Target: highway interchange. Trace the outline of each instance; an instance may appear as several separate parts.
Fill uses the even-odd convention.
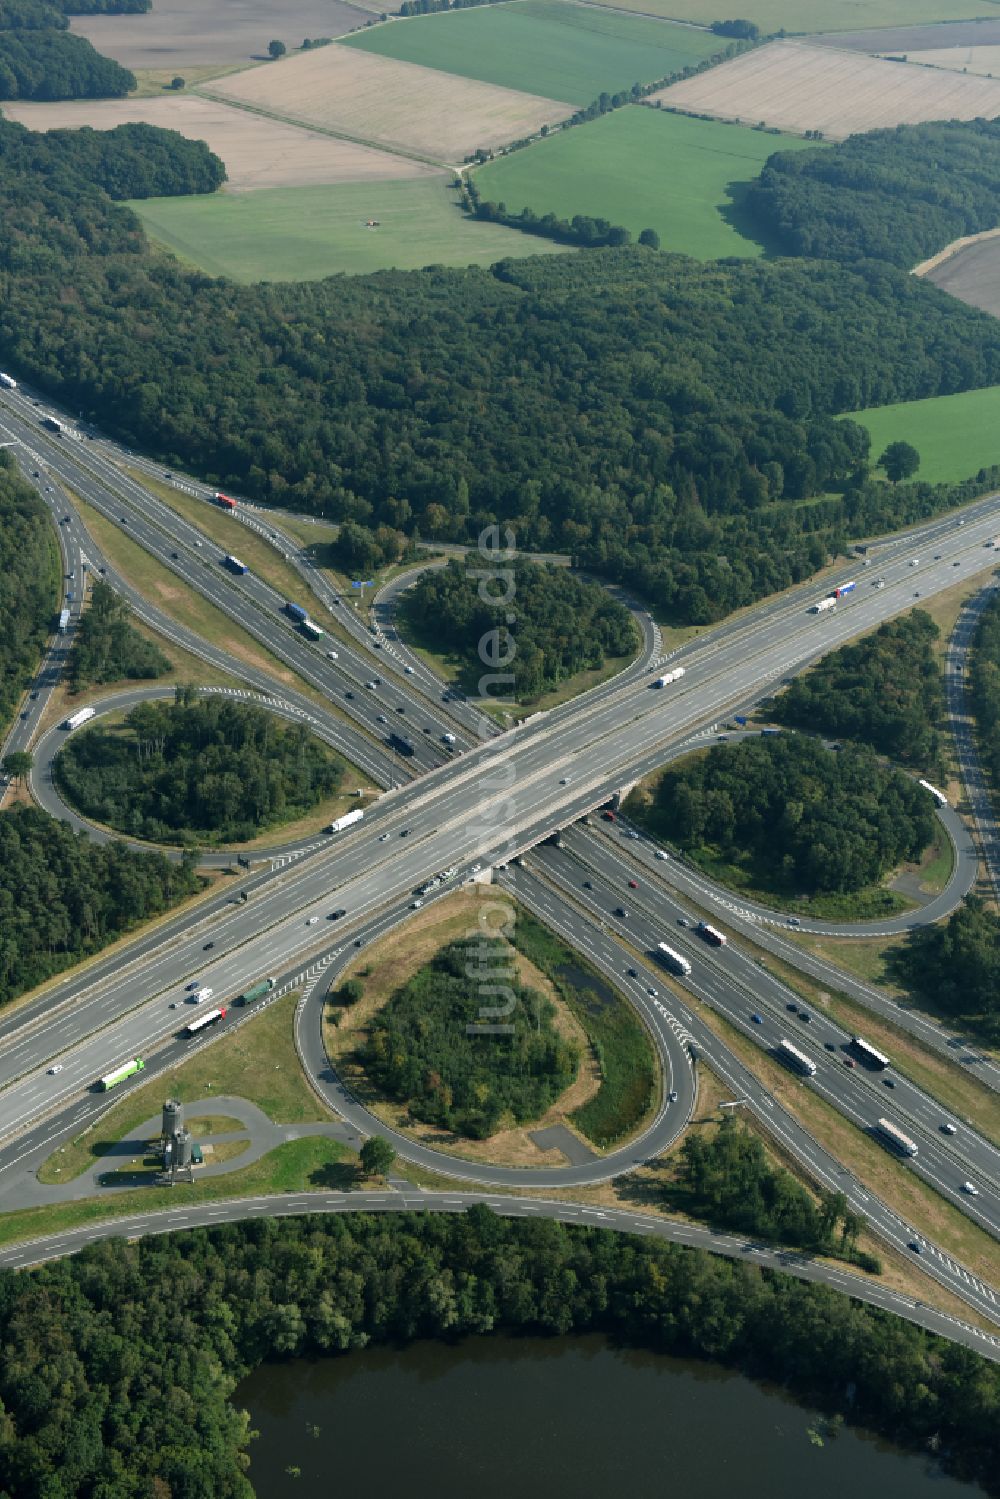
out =
[[[560,849],[543,844],[666,759],[700,743],[729,715],[747,710],[828,649],[989,565],[997,510],[993,497],[876,549],[849,602],[818,617],[806,611],[825,589],[815,583],[739,616],[663,658],[656,629],[646,620],[641,658],[615,680],[501,736],[474,706],[448,697],[393,636],[389,610],[378,614],[382,652],[369,655],[367,633],[293,542],[260,516],[243,517],[292,561],[327,611],[312,610],[326,628],[340,609],[339,632],[318,647],[305,642],[281,611],[283,600],[260,578],[235,578],[220,566],[218,548],[123,469],[110,443],[45,434],[29,396],[4,392],[0,426],[58,520],[76,611],[83,598],[82,567],[101,572],[159,629],[164,618],[114,573],[63,492],[96,509],[225,612],[335,705],[332,711],[194,637],[200,653],[302,716],[387,791],[351,831],[292,850],[297,858],[243,879],[248,901],[217,896],[130,944],[124,960],[96,962],[0,1021],[0,1200],[11,1195],[10,1184],[101,1108],[91,1091],[95,1076],[125,1056],[152,1054],[154,1067],[178,1059],[185,985],[196,977],[227,998],[265,973],[307,992],[299,1011],[300,1052],[314,1083],[341,1115],[367,1134],[376,1124],[344,1091],[322,1051],[318,1021],[326,989],[359,950],[406,916],[414,889],[436,870],[454,870],[442,892],[491,873],[610,977],[641,1013],[660,1054],[665,1098],[644,1138],[585,1166],[535,1168],[526,1174],[437,1159],[432,1168],[501,1188],[571,1186],[610,1177],[663,1150],[683,1129],[693,1104],[692,1045],[819,1181],[841,1188],[886,1241],[904,1249],[918,1236],[924,1269],[999,1326],[995,1293],[864,1190],[772,1098],[697,1013],[707,1005],[768,1050],[785,1034],[814,1054],[818,1073],[807,1084],[864,1130],[886,1112],[920,1141],[914,1169],[995,1237],[1000,1231],[1000,1153],[965,1122],[955,1137],[941,1134],[945,1111],[897,1073],[891,1095],[877,1076],[843,1066],[846,1037],[824,1017],[792,1017],[790,992],[733,945],[714,953],[678,923],[696,914],[677,900],[678,889],[707,905],[691,871],[606,827],[572,828]],[[66,642],[57,640],[4,752],[27,745],[60,671]],[[388,751],[377,713],[389,697],[402,708],[417,751],[409,763]],[[678,989],[644,959],[664,937],[690,955],[693,975]],[[977,856],[959,818],[948,823],[959,854],[951,904]],[[759,945],[786,941],[751,910],[726,914]],[[648,670],[663,660],[686,666],[683,681],[653,691]],[[421,1163],[420,1148],[400,1137],[400,1155]],[[459,754],[451,761],[441,736],[453,733]],[[983,1080],[996,1087],[995,1070],[976,1059]],[[960,1188],[973,1175],[981,1190],[973,1199]],[[375,671],[385,684],[374,693],[363,687]],[[63,1066],[57,1080],[44,1071],[57,1055]],[[510,863],[531,848],[523,870]],[[347,914],[331,927],[333,906]],[[949,1040],[933,1028],[939,1049]]]

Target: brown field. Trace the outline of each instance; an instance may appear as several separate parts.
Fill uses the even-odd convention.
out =
[[[926,273],[926,279],[963,302],[1000,317],[1000,237],[991,237],[968,245]]]
[[[836,32],[806,36],[807,42],[877,54],[890,52],[896,55],[913,53],[919,49],[950,48],[1000,42],[1000,18],[983,18],[976,20],[941,22],[922,25],[890,27],[850,32]]]
[[[184,66],[248,62],[265,54],[268,41],[277,36],[290,50],[305,38],[338,37],[370,21],[370,14],[337,0],[282,0],[280,11],[266,0],[154,0],[153,10],[143,15],[113,15],[72,18],[70,29],[90,40],[97,50],[130,68],[147,69],[169,68],[183,73]]]
[[[817,129],[827,138],[840,139],[855,132],[929,120],[987,118],[1000,114],[1000,81],[898,63],[857,53],[780,40],[652,95],[666,106],[750,124],[761,122],[791,133]]]
[[[927,65],[958,72],[1000,78],[1000,37],[992,43],[907,51],[908,62]]]
[[[443,162],[457,162],[480,147],[491,148],[568,117],[575,106],[371,54],[355,48],[332,46],[290,57],[268,68],[254,68],[210,84],[213,97],[237,101],[302,123],[341,132],[353,138],[407,149]]]
[[[404,179],[433,174],[434,169],[411,159],[334,138],[191,95],[156,98],[5,105],[4,114],[35,130],[87,126],[106,130],[123,123],[138,121],[179,131],[185,137],[204,140],[226,164],[230,190],[241,191],[256,189]]]

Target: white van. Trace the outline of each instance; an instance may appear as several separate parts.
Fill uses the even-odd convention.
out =
[[[198,1004],[211,998],[214,992],[211,987],[202,987],[194,991],[191,997],[194,1003]]]

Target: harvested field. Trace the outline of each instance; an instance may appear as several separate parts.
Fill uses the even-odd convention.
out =
[[[807,36],[804,40],[821,45],[829,45],[876,54],[888,52],[905,54],[922,49],[947,48],[1000,43],[1000,17],[964,21],[944,22],[925,25],[904,25],[851,32],[837,32]]]
[[[242,63],[266,55],[267,42],[276,35],[290,47],[299,45],[304,37],[337,37],[371,21],[371,14],[337,0],[282,0],[279,17],[269,0],[156,0],[152,10],[145,14],[72,17],[70,29],[90,40],[98,51],[130,68],[183,70],[184,65]]]
[[[925,278],[957,299],[1000,318],[1000,236],[969,244],[928,272]]]
[[[176,130],[188,138],[205,140],[226,164],[230,191],[396,180],[435,175],[433,168],[407,158],[338,139],[191,95],[169,97],[42,104],[5,105],[4,114],[35,130],[87,126],[105,130],[126,122],[139,121]]]
[[[650,82],[673,75],[723,50],[727,40],[691,27],[562,0],[515,0],[509,3],[437,14],[364,30],[345,43],[372,53],[503,86],[587,105],[603,91],[629,90],[635,81]]]
[[[367,53],[352,47],[333,45],[225,78],[210,86],[214,97],[230,99],[309,125],[330,129],[360,140],[406,149],[440,162],[455,163],[479,148],[492,148],[569,117],[575,106]]]
[[[993,0],[748,0],[735,12],[756,23],[765,36],[783,30],[791,34],[822,31],[860,30],[865,27],[901,27],[912,24],[959,20],[979,16],[992,8]],[[716,0],[602,0],[613,8],[639,12],[708,26],[723,13],[731,14],[732,10],[721,9]]]
[[[852,133],[928,120],[990,118],[1000,114],[1000,81],[894,62],[857,53],[780,40],[750,52],[704,74],[673,85],[655,95],[666,106],[729,120],[758,123],[793,132],[820,130],[826,138],[841,139]]]
[[[449,178],[428,168],[420,180],[350,183],[331,187],[279,188],[264,192],[150,199],[128,205],[141,217],[150,235],[186,261],[210,273],[243,282],[317,279],[338,273],[361,274],[388,268],[418,269],[430,264],[487,266],[503,258],[567,252],[563,246],[500,225],[477,222],[460,212]],[[368,219],[378,220],[378,228],[367,228]]]
[[[912,49],[907,52],[907,59],[910,63],[932,66],[954,71],[990,77],[1000,77],[1000,37],[996,42],[989,44],[968,45],[920,50]]]

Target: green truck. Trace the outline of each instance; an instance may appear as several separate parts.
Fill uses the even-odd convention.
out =
[[[136,1057],[123,1064],[118,1068],[99,1079],[98,1086],[99,1091],[107,1091],[144,1069],[144,1060],[140,1057]]]
[[[236,1006],[243,1006],[251,1003],[262,997],[275,987],[277,980],[273,977],[268,977],[257,982],[236,998],[235,1002]]]

